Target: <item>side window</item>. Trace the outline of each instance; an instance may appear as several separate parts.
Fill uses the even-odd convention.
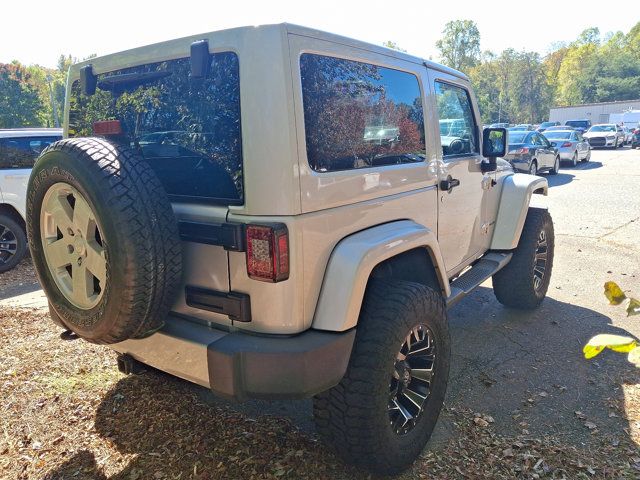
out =
[[[535,145],[543,146],[544,144],[543,140],[538,135],[534,134],[532,134],[532,144]]]
[[[4,138],[0,139],[0,169],[25,169],[32,168],[37,158],[45,147],[59,139],[55,137],[20,137],[16,138]]]
[[[318,172],[325,172],[420,162],[425,160],[424,117],[420,87],[416,76],[409,73],[365,63],[314,54],[302,54],[300,60],[301,76],[307,156],[310,167]]]
[[[464,88],[440,82],[435,82],[435,88],[439,118],[439,126],[443,156],[447,157],[479,153],[477,142],[477,128],[468,92]]]

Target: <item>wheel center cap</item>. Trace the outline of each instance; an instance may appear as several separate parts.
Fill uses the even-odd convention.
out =
[[[73,248],[75,253],[80,256],[84,256],[86,252],[86,244],[84,240],[82,238],[76,237],[76,238],[73,243]]]
[[[411,370],[409,366],[405,363],[404,363],[400,365],[399,372],[399,379],[401,384],[403,388],[408,388],[409,384],[410,384],[412,379],[411,374]]]

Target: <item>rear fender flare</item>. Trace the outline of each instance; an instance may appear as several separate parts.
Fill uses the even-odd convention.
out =
[[[402,220],[381,225],[356,233],[340,241],[334,249],[329,260],[312,324],[313,329],[332,331],[346,331],[356,326],[368,280],[374,268],[382,262],[404,252],[418,248],[426,248],[436,270],[436,274],[445,298],[449,296],[450,290],[443,259],[438,245],[436,232],[411,220]]]

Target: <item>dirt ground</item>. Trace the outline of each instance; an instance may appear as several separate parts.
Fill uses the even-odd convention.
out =
[[[602,294],[602,282],[615,279],[626,291],[640,296],[640,151],[625,150],[616,152],[594,151],[593,162],[549,178],[551,187],[548,202],[556,227],[556,260],[549,295],[540,309],[530,313],[515,312],[498,305],[488,283],[449,312],[453,345],[452,369],[446,403],[433,438],[415,465],[401,479],[509,479],[513,478],[596,479],[640,478],[640,371],[621,354],[607,351],[589,362],[582,357],[581,346],[596,333],[615,333],[640,337],[640,317],[626,317],[623,310],[610,307]],[[249,402],[237,405],[213,397],[207,390],[153,370],[128,377],[118,373],[112,351],[65,335],[49,320],[46,310],[1,302],[25,294],[37,294],[37,282],[28,259],[17,269],[0,277],[0,479],[230,479],[261,478],[360,479],[368,476],[343,465],[328,448],[319,443],[311,424],[309,402]],[[595,188],[608,202],[591,201]],[[631,179],[621,186],[621,174]]]

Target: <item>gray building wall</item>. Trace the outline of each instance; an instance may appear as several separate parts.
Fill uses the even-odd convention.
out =
[[[549,121],[557,121],[563,123],[568,120],[581,119],[589,119],[593,124],[600,123],[609,123],[609,114],[614,113],[622,113],[627,110],[631,109],[636,110],[640,110],[640,100],[635,100],[611,102],[597,103],[578,105],[566,107],[554,107],[550,109]]]

